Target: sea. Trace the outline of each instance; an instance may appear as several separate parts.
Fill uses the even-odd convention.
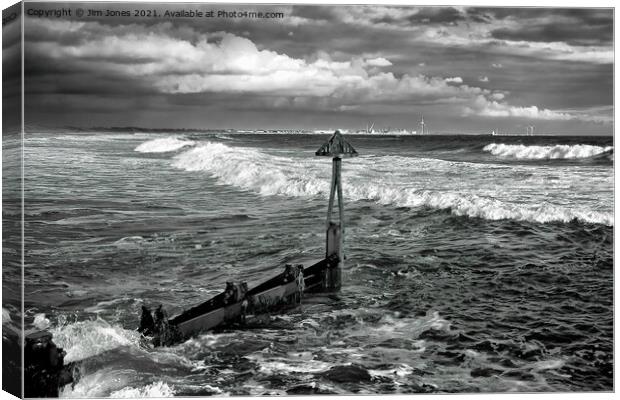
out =
[[[345,394],[613,391],[613,137],[571,136],[434,136],[345,135],[360,156],[342,159],[342,177],[345,217],[345,258],[340,292],[303,296],[301,306],[268,316],[246,329],[222,329],[202,334],[174,346],[153,348],[137,331],[141,306],[162,306],[172,316],[223,291],[226,281],[245,281],[251,287],[282,271],[284,264],[319,260],[325,256],[325,231],[332,159],[314,155],[330,134],[267,134],[208,131],[71,131],[26,132],[24,142],[24,333],[46,329],[66,352],[65,362],[77,362],[80,379],[61,390],[61,397],[132,397]],[[21,149],[18,137],[4,137],[3,344],[7,350],[18,341],[21,317],[20,261],[19,222],[18,160]]]

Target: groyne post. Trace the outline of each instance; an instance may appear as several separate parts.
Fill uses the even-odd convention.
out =
[[[344,264],[344,238],[345,234],[344,217],[344,207],[342,189],[341,169],[343,157],[353,157],[358,155],[357,151],[347,142],[339,131],[336,131],[331,138],[318,149],[315,154],[318,156],[332,156],[332,174],[329,199],[326,222],[326,259],[333,255],[338,255],[338,264],[334,267],[328,268],[325,272],[326,275],[324,281],[323,290],[328,291],[336,291],[340,289],[341,285],[341,270]],[[338,221],[333,220],[333,208],[336,195],[338,198]]]

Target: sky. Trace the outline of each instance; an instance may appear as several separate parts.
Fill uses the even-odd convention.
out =
[[[149,128],[225,129],[363,129],[372,122],[378,128],[418,130],[421,115],[432,133],[487,133],[493,130],[506,133],[523,133],[532,125],[536,133],[611,134],[613,130],[613,10],[609,8],[539,8],[423,7],[368,5],[346,6],[304,5],[257,5],[113,3],[26,3],[25,16],[25,84],[24,117],[27,125],[46,127],[139,126]],[[256,11],[282,14],[277,18],[217,17],[218,11]],[[215,17],[184,17],[164,16],[165,11],[215,11]],[[160,17],[105,16],[135,10],[153,10]],[[46,10],[70,9],[72,16],[43,15]],[[103,13],[89,17],[88,9]],[[79,7],[86,15],[75,16]]]

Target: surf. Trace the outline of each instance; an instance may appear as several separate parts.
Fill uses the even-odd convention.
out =
[[[591,158],[606,153],[613,152],[613,146],[596,146],[583,144],[573,145],[557,145],[549,146],[527,145],[517,145],[498,143],[492,143],[485,146],[482,150],[498,157],[512,158],[524,160],[545,160],[578,159]]]
[[[508,219],[543,223],[580,221],[586,223],[613,225],[613,212],[589,209],[585,206],[560,205],[534,199],[526,203],[512,201],[512,189],[494,185],[492,192],[471,182],[458,182],[460,186],[454,186],[450,177],[457,172],[469,173],[480,181],[487,168],[499,168],[482,164],[396,156],[363,156],[348,164],[343,174],[345,181],[343,191],[346,198],[355,201],[371,201],[378,204],[400,207],[427,207],[440,210],[449,209],[453,215],[492,220]],[[232,186],[264,196],[280,195],[289,197],[326,198],[329,194],[328,177],[325,172],[324,163],[317,159],[302,159],[280,155],[275,155],[251,148],[233,147],[220,143],[206,142],[173,157],[171,163],[173,167],[191,172],[206,172],[215,178],[219,184]],[[440,181],[428,171],[435,171],[447,181]]]
[[[170,137],[166,138],[162,138],[150,140],[143,143],[137,146],[134,151],[142,153],[161,153],[172,152],[180,149],[187,146],[193,146],[196,142],[189,140],[184,140],[174,137]]]

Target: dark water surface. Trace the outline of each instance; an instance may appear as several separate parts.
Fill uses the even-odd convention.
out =
[[[25,255],[26,331],[48,326],[70,361],[85,359],[78,384],[64,389],[63,396],[150,396],[227,394],[392,393],[542,391],[611,391],[613,385],[613,138],[545,137],[348,137],[361,156],[342,162],[347,223],[345,268],[341,293],[304,298],[301,307],[264,320],[264,325],[249,330],[212,332],[170,348],[148,348],[136,333],[140,306],[163,304],[171,315],[221,292],[226,280],[246,280],[251,286],[278,272],[284,262],[319,259],[324,253],[324,225],[331,170],[330,159],[313,156],[326,136],[306,135],[161,134],[104,133],[30,134],[25,143]],[[19,311],[6,298],[2,316],[17,320]]]

